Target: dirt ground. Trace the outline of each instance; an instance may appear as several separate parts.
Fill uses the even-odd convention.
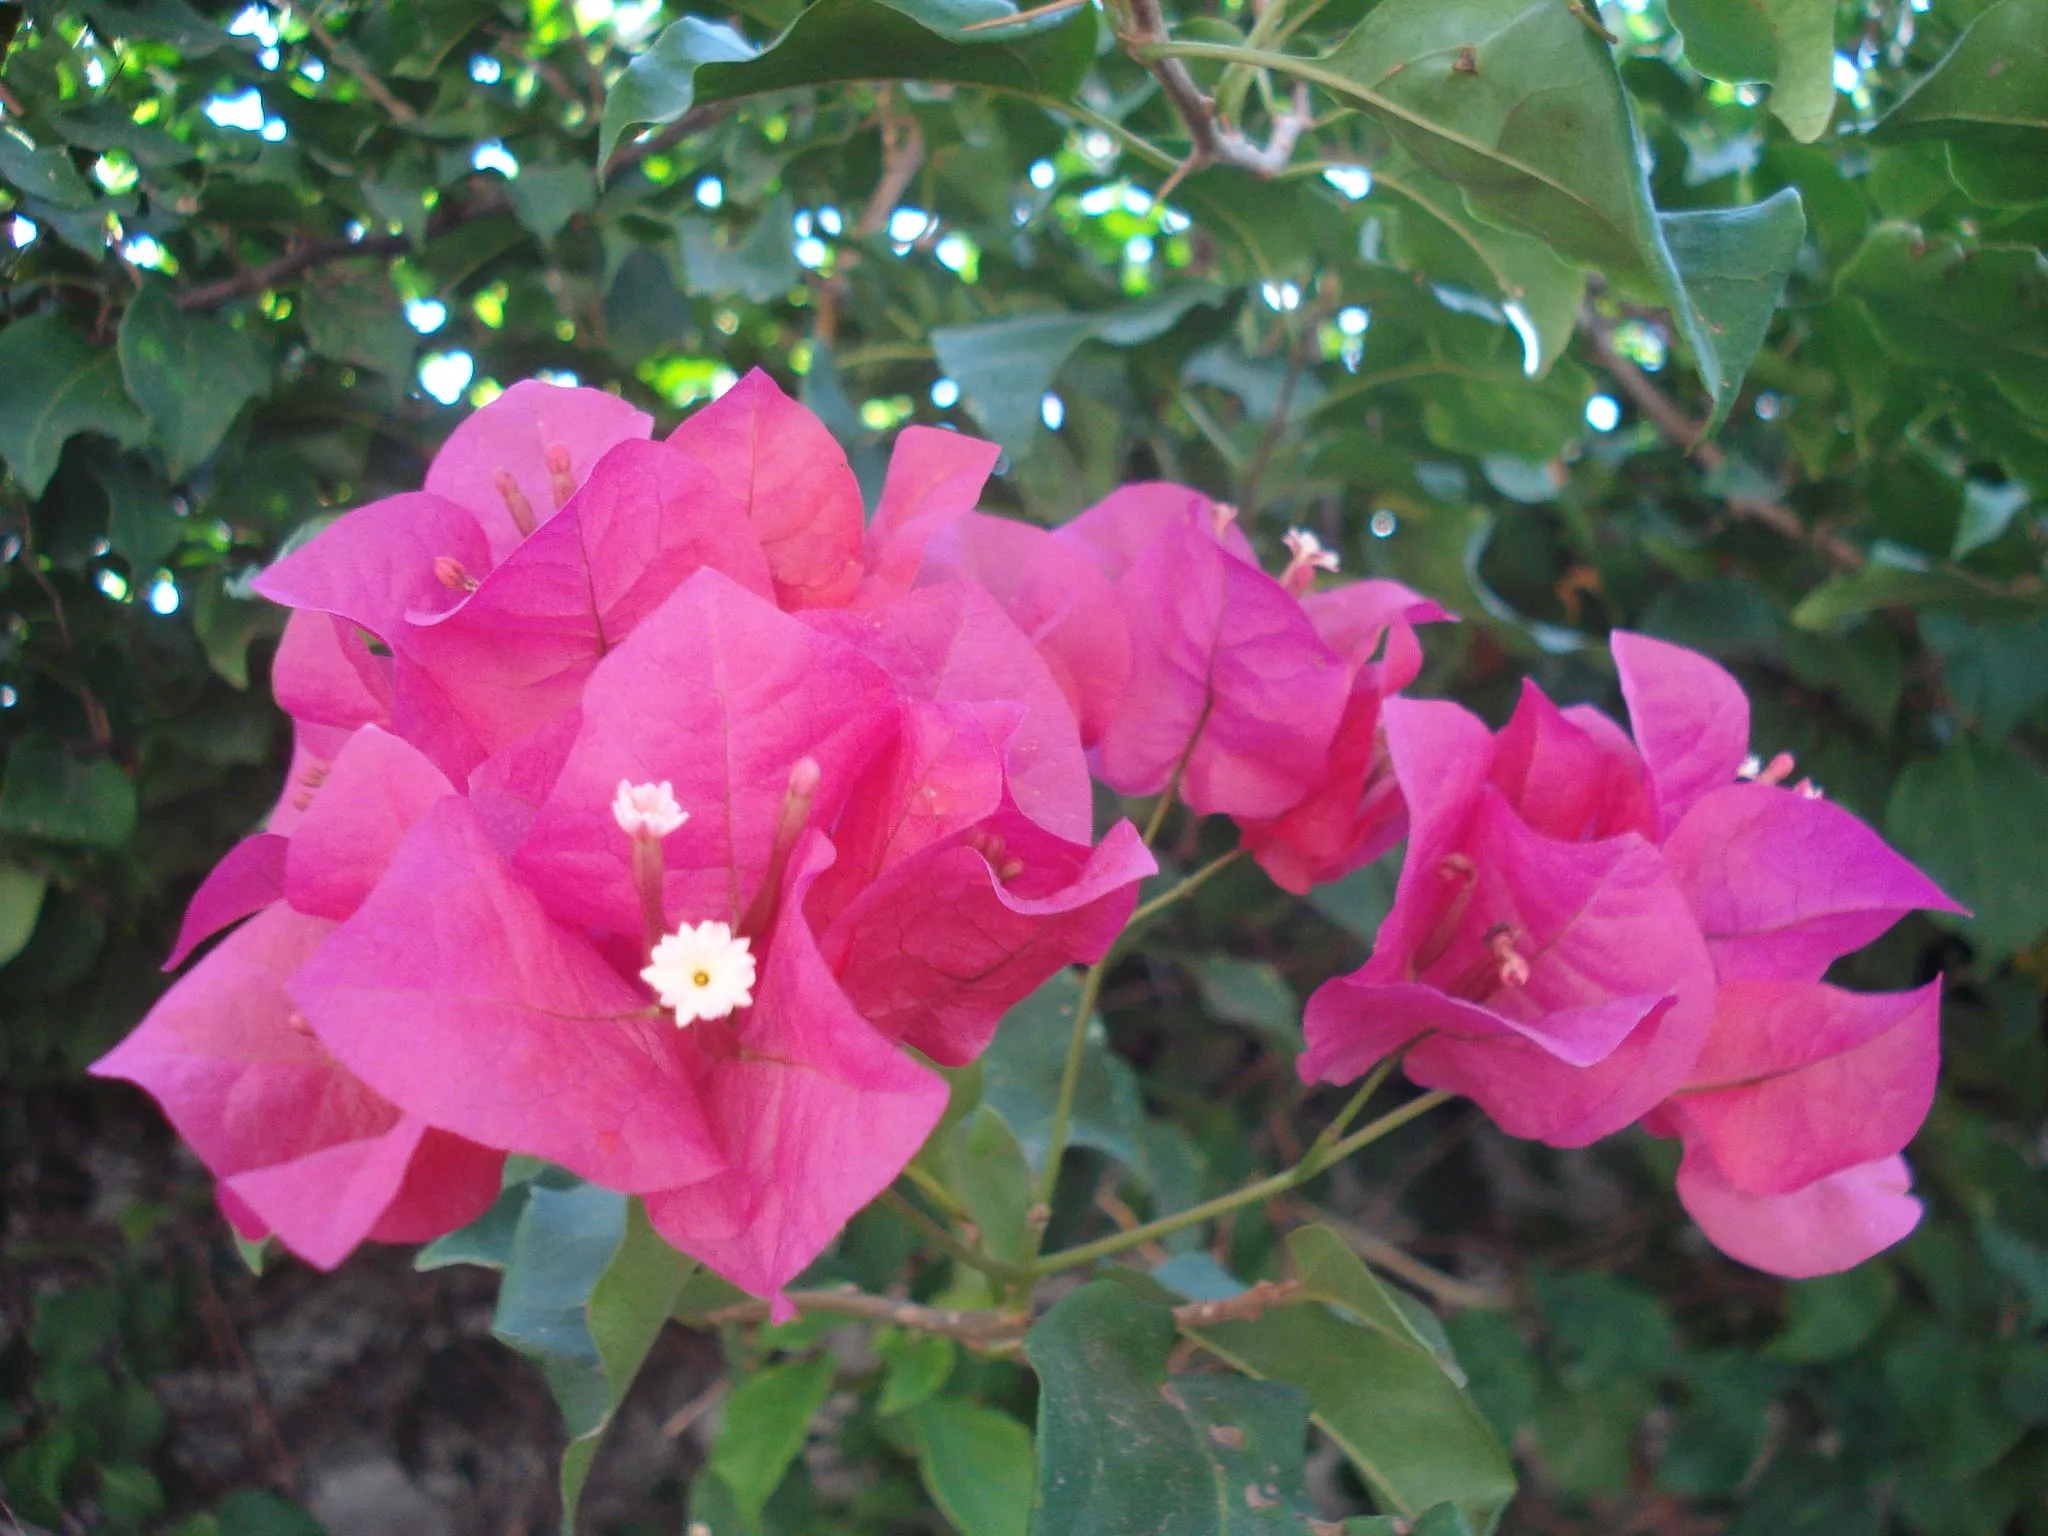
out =
[[[519,1536],[557,1528],[555,1476],[564,1430],[538,1370],[489,1336],[497,1275],[470,1267],[415,1274],[410,1251],[369,1246],[328,1276],[284,1258],[259,1278],[242,1266],[212,1205],[203,1173],[140,1096],[118,1085],[1,1091],[4,1227],[0,1229],[0,1381],[28,1422],[0,1440],[0,1459],[52,1414],[31,1388],[38,1363],[31,1347],[38,1298],[76,1286],[107,1286],[125,1311],[135,1291],[169,1282],[175,1313],[159,1341],[123,1340],[118,1365],[150,1389],[163,1409],[165,1429],[149,1462],[176,1512],[207,1510],[234,1487],[269,1487],[301,1502],[336,1536]],[[664,1428],[713,1383],[721,1366],[714,1341],[673,1327],[665,1332],[609,1434],[584,1500],[588,1529],[677,1530],[686,1478],[702,1457],[694,1431]]]

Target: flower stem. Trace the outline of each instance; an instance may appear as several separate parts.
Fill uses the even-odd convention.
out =
[[[1010,1264],[970,1248],[924,1211],[892,1188],[883,1191],[879,1200],[915,1227],[935,1246],[952,1258],[1005,1282],[1018,1282],[1030,1278],[1030,1272],[1019,1266]]]
[[[1066,1054],[1043,1164],[1033,1195],[1034,1205],[1049,1206],[1056,1185],[1077,1092],[1088,1027],[1098,999],[1111,957],[1106,953],[1084,976]]]
[[[1240,845],[1191,873],[1171,888],[1137,907],[1126,925],[1126,931],[1190,895],[1214,876],[1243,856],[1246,850]]]
[[[1449,1100],[1453,1095],[1438,1089],[1421,1095],[1342,1139],[1321,1137],[1294,1167],[1191,1208],[1130,1229],[1044,1257],[1032,1267],[1040,1277],[1105,1258],[1298,1187],[1328,1167]]]

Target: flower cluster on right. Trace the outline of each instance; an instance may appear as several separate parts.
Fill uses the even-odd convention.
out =
[[[1571,1148],[1634,1126],[1684,1142],[1677,1192],[1700,1228],[1723,1252],[1763,1270],[1800,1277],[1846,1269],[1908,1235],[1922,1214],[1901,1155],[1931,1107],[1939,1060],[1940,978],[1904,994],[1854,994],[1823,982],[1828,967],[1915,909],[1960,910],[1931,880],[1779,758],[1752,758],[1748,700],[1734,677],[1699,653],[1627,631],[1611,639],[1634,736],[1590,707],[1559,708],[1528,682],[1512,719],[1497,733],[1456,703],[1399,697],[1421,665],[1413,625],[1450,616],[1392,582],[1357,582],[1314,592],[1319,551],[1296,536],[1293,562],[1278,580],[1261,572],[1226,510],[1174,486],[1125,488],[1054,537],[1090,550],[1115,584],[1132,659],[1090,757],[1097,776],[1124,793],[1154,793],[1174,776],[1192,809],[1235,816],[1246,848],[1276,881],[1296,891],[1338,877],[1407,838],[1396,900],[1365,967],[1320,987],[1307,1008],[1303,1079],[1346,1084],[1396,1053],[1411,1081],[1469,1097],[1509,1134]]]

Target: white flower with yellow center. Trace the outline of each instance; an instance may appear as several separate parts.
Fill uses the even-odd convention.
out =
[[[657,942],[640,977],[656,990],[663,1007],[673,1011],[678,1026],[726,1017],[738,1008],[751,1006],[757,966],[747,937],[735,937],[729,925],[714,920],[693,925],[686,924]]]
[[[688,814],[680,807],[669,781],[636,785],[621,779],[611,808],[618,825],[629,837],[661,840],[677,830],[688,820]]]

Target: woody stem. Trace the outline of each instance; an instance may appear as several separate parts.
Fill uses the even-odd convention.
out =
[[[1419,1096],[1346,1137],[1326,1144],[1320,1138],[1295,1166],[1226,1195],[1145,1224],[1041,1258],[1033,1266],[1034,1273],[1043,1277],[1114,1255],[1285,1192],[1303,1184],[1337,1162],[1451,1099],[1452,1094],[1438,1089]]]

